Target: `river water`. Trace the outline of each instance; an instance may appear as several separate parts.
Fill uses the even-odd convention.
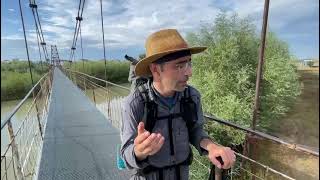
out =
[[[15,132],[20,126],[32,102],[32,99],[27,99],[20,109],[11,119],[12,125]],[[16,106],[22,100],[13,100],[11,101],[7,101],[1,102],[1,123],[6,119]],[[8,133],[7,126],[4,126],[4,129],[1,131],[6,131],[6,133],[1,133],[1,155],[6,149],[4,148],[6,148],[9,142],[9,138]]]

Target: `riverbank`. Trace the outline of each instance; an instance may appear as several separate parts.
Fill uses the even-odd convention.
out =
[[[298,144],[302,144],[319,150],[319,72],[313,71],[299,71],[301,76],[300,75],[300,80],[302,87],[302,93],[297,99],[292,109],[287,113],[285,117],[281,119],[277,124],[273,124],[271,133],[281,138]]]
[[[272,125],[272,131],[269,133],[287,141],[307,146],[307,148],[319,151],[319,71],[314,71],[303,70],[299,71],[302,88],[302,93],[297,99],[291,110],[281,119],[276,123]],[[259,153],[256,157],[256,159],[261,162],[272,167],[277,170],[297,179],[311,179],[315,180],[319,179],[319,157],[317,157],[293,150],[272,142],[264,140],[257,140],[257,149],[254,150]]]
[[[22,99],[32,87],[32,85],[29,71],[29,67],[27,61],[21,61],[11,61],[10,62],[1,64],[1,101],[6,101],[13,100]],[[111,82],[126,83],[128,78],[129,68],[129,62],[125,61],[108,60],[106,65],[107,69],[106,68],[107,77],[105,77],[105,66],[104,61],[81,61],[75,62],[71,64],[65,62],[64,66],[73,70],[79,71]],[[48,70],[49,65],[45,63],[36,62],[32,62],[31,65],[32,72],[34,84],[45,74]]]

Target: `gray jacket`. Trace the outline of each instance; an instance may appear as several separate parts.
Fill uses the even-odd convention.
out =
[[[158,172],[153,172],[143,176],[138,175],[137,171],[150,165],[157,167],[161,167],[168,166],[180,163],[186,160],[190,151],[189,142],[197,149],[201,155],[207,152],[200,147],[200,141],[204,138],[210,138],[203,129],[204,120],[202,110],[199,93],[195,88],[188,86],[190,89],[190,96],[196,104],[198,117],[197,121],[189,134],[185,121],[180,117],[173,119],[172,127],[174,150],[174,155],[170,155],[170,148],[168,124],[168,120],[157,120],[153,129],[153,132],[161,133],[164,136],[165,140],[164,144],[158,153],[148,157],[146,161],[138,162],[134,153],[134,140],[137,135],[137,129],[138,123],[142,120],[144,112],[144,104],[143,99],[138,90],[136,90],[129,95],[124,101],[122,110],[123,116],[123,120],[121,130],[121,138],[122,142],[121,149],[121,155],[125,161],[128,168],[132,170],[132,175],[131,179],[138,180],[154,180],[158,179]],[[158,117],[176,113],[180,113],[180,101],[183,95],[181,92],[176,92],[174,106],[170,108],[162,101],[162,96],[158,94],[156,90],[152,87],[151,82],[148,83],[149,93],[149,98],[155,102],[158,106]],[[174,168],[163,170],[164,178],[166,180],[175,180],[175,172]],[[181,180],[187,180],[189,176],[189,167],[183,164],[180,168]],[[190,135],[190,142],[189,141],[189,137]]]

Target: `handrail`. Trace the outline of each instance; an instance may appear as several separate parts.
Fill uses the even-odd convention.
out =
[[[42,76],[38,82],[31,88],[27,94],[14,109],[5,119],[3,122],[1,119],[1,131],[3,128],[14,115],[20,108],[25,102],[30,95],[38,85],[48,74],[47,72],[46,74]]]
[[[78,73],[94,79],[105,82],[118,87],[123,89],[131,91],[129,90],[131,89],[126,87],[110,82],[105,80],[92,76],[89,75],[78,71],[74,71],[69,69],[65,69],[68,71]]]
[[[308,153],[315,156],[319,156],[319,152],[315,151],[305,148],[298,144],[295,144],[287,142],[281,139],[265,133],[257,131],[247,128],[245,128],[231,122],[217,118],[218,117],[213,117],[209,115],[205,114],[204,117],[209,118],[207,119],[212,120],[225,125],[244,131],[272,141],[274,141],[278,143],[286,145],[287,147],[291,149],[298,150]]]
[[[315,151],[301,146],[301,145],[294,143],[290,143],[274,136],[261,132],[240,126],[231,122],[226,121],[216,117],[211,116],[207,114],[204,114],[204,117],[222,124],[247,132],[272,141],[282,144],[286,146],[291,149],[301,151],[315,156],[319,156],[319,151]],[[91,76],[81,72],[71,70],[67,70],[69,71],[81,74],[91,78],[96,79],[101,81],[106,82],[124,89],[129,90],[131,89],[120,85],[115,84],[108,81]]]
[[[314,151],[303,147],[299,145],[290,143],[285,141],[281,139],[265,133],[250,129],[250,128],[241,127],[241,126],[216,117],[217,116],[206,114],[204,114],[204,117],[212,121],[215,121],[221,124],[229,126],[236,129],[244,131],[250,134],[256,135],[263,138],[288,146],[290,149],[299,150],[305,152],[306,152],[312,155],[319,156],[319,152]],[[293,180],[291,179],[295,179],[293,178],[272,168],[250,158],[242,155],[243,154],[237,153],[235,152],[236,155],[240,157],[250,161],[250,162],[255,163],[266,169],[269,171],[279,175],[285,178]],[[85,76],[105,82],[110,83],[110,82],[100,79],[77,71],[67,70],[73,73],[77,73]],[[129,89],[113,83],[111,83],[121,88],[130,90]],[[96,83],[89,80],[91,83],[96,84]],[[106,89],[107,88],[103,87],[102,87],[105,91]],[[203,165],[201,162],[197,162],[199,163]],[[80,76],[79,76],[81,78],[85,78]],[[97,85],[101,87],[98,83]]]
[[[211,116],[207,114],[204,114],[204,117],[222,124],[247,132],[272,141],[282,144],[288,147],[288,148],[304,152],[315,156],[319,156],[319,152],[318,151],[314,151],[310,149],[301,146],[301,145],[293,143],[290,143],[283,140],[274,136],[261,132],[240,126],[231,122],[226,121],[216,117]],[[103,80],[86,74],[81,72],[71,70],[67,70],[69,71],[81,74],[91,78],[96,79],[101,81],[106,82],[124,89],[129,90],[131,89],[120,85],[115,84],[108,81]]]

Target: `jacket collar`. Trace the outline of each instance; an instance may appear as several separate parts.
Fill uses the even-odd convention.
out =
[[[153,87],[152,80],[149,79],[147,85],[148,93],[150,100],[156,102],[158,104],[165,104],[160,101],[160,98],[164,98],[156,91],[157,90]],[[184,95],[184,93],[182,92],[176,92],[174,96],[176,97],[174,97],[175,99],[175,103],[180,101],[181,99]],[[189,86],[186,87],[189,88]]]

